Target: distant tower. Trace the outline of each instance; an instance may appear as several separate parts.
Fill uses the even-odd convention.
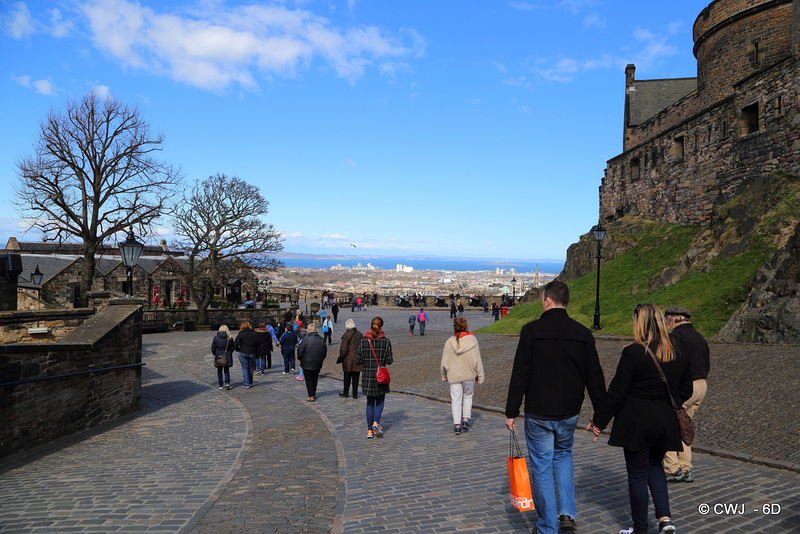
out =
[[[539,268],[538,263],[536,266],[534,282],[534,286],[538,289],[540,285],[539,278]]]

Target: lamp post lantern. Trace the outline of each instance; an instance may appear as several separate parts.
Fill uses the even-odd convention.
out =
[[[133,286],[132,271],[143,252],[144,245],[136,240],[133,230],[131,227],[125,241],[119,244],[120,252],[123,264],[126,268],[127,272],[127,290],[128,296],[133,296]]]
[[[40,286],[43,278],[43,274],[39,269],[39,267],[37,263],[35,270],[31,274],[31,282],[35,285]]]
[[[593,329],[597,330],[601,329],[600,322],[599,292],[600,284],[600,272],[601,250],[602,242],[605,236],[605,230],[599,223],[591,230],[597,243],[597,271],[596,294],[596,301],[594,315]]]
[[[514,275],[511,282],[512,284],[512,305],[513,307],[516,303],[516,285],[517,281]]]

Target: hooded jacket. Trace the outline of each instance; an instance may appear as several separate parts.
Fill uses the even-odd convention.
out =
[[[467,334],[459,337],[452,336],[445,342],[441,364],[441,371],[442,379],[454,383],[477,379],[478,383],[483,383],[485,379],[478,341],[474,335]]]

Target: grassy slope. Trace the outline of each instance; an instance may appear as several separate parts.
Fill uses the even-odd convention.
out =
[[[732,258],[711,263],[712,268],[706,272],[692,272],[673,285],[653,291],[648,290],[652,278],[665,267],[676,265],[692,244],[697,228],[654,223],[643,234],[638,246],[607,263],[601,270],[600,297],[601,324],[603,333],[632,336],[631,313],[637,303],[654,302],[663,309],[673,303],[691,309],[696,316],[693,322],[698,330],[706,336],[715,335],[739,306],[747,294],[750,280],[774,251],[769,248],[757,249]],[[595,306],[596,286],[596,271],[570,283],[571,301],[568,307],[569,315],[588,327],[592,325]],[[522,326],[542,313],[541,302],[518,306],[505,318],[481,330],[485,333],[518,333]]]

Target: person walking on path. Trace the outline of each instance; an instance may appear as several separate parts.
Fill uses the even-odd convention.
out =
[[[323,340],[326,341],[328,345],[332,344],[332,335],[333,331],[332,324],[330,317],[326,317],[321,321],[321,326],[323,334]]]
[[[295,350],[298,340],[296,335],[291,328],[287,328],[280,338],[279,342],[284,365],[284,370],[282,374],[286,375],[296,372],[295,365]]]
[[[307,401],[312,402],[316,401],[316,394],[318,382],[318,377],[324,361],[327,355],[327,347],[323,338],[320,337],[316,330],[316,325],[312,323],[307,326],[307,335],[297,344],[297,351],[298,359],[303,370],[308,396]]]
[[[454,320],[454,334],[445,343],[440,367],[443,381],[449,382],[452,414],[455,434],[459,435],[463,431],[469,431],[475,384],[483,383],[485,378],[478,342],[473,333],[468,331],[468,323],[466,318],[459,317]]]
[[[425,328],[428,320],[429,320],[427,315],[422,307],[417,315],[417,320],[419,324],[419,328],[420,336],[424,336]]]
[[[372,438],[376,435],[383,435],[383,430],[380,424],[385,402],[385,397],[389,390],[389,384],[377,384],[377,371],[379,366],[387,366],[393,363],[392,347],[390,340],[386,338],[382,329],[384,322],[381,317],[374,317],[371,322],[371,326],[360,342],[358,352],[356,356],[356,363],[363,366],[362,391],[367,397],[366,410],[367,428],[368,426],[367,438]]]
[[[341,363],[343,371],[343,392],[338,395],[346,399],[349,395],[350,386],[352,382],[352,395],[353,399],[358,399],[358,391],[359,379],[363,366],[356,363],[356,357],[363,334],[356,329],[353,319],[348,319],[345,324],[346,326],[346,333],[342,336],[337,363]]]
[[[238,333],[234,343],[234,348],[238,353],[239,360],[241,364],[244,381],[244,389],[250,389],[253,382],[253,368],[254,362],[258,349],[258,337],[249,322],[242,322]]]
[[[450,318],[452,319],[457,317],[457,308],[454,300],[451,300],[450,309]]]
[[[596,406],[589,428],[597,435],[615,418],[608,445],[623,447],[628,479],[628,488],[633,526],[620,532],[620,534],[648,534],[648,487],[653,501],[659,534],[667,534],[676,532],[671,517],[666,478],[662,463],[667,450],[677,451],[683,449],[677,420],[655,360],[657,360],[677,405],[691,396],[692,384],[688,358],[680,354],[671,341],[666,320],[658,307],[652,304],[640,304],[633,311],[634,343],[623,349],[615,375],[610,383],[605,400]]]
[[[336,323],[338,322],[338,318],[339,308],[338,304],[334,301],[331,307],[331,312],[333,316],[333,322]]]
[[[416,322],[416,314],[412,313],[409,317],[408,319],[409,329],[409,337],[413,337],[414,330]]]
[[[233,364],[233,355],[234,345],[227,325],[221,325],[218,330],[212,341],[211,350],[212,354],[216,357],[225,354],[226,358],[226,365],[221,368],[217,368],[217,373],[219,388],[220,390],[224,388],[230,390],[230,369]]]
[[[505,425],[510,430],[515,430],[515,418],[519,415],[521,402],[524,396],[524,427],[531,465],[532,490],[539,519],[536,527],[541,534],[554,534],[559,530],[576,531],[577,509],[574,494],[574,480],[572,450],[575,430],[586,389],[595,407],[605,397],[605,382],[594,339],[589,329],[569,317],[566,310],[569,300],[569,288],[561,281],[552,281],[545,286],[541,296],[544,312],[540,318],[523,326],[516,351],[505,409]]]
[[[267,328],[266,322],[261,322],[258,328],[255,329],[258,343],[256,357],[256,374],[261,375],[265,374],[267,369],[271,369],[272,365],[272,360],[271,355],[273,348],[273,341],[274,333],[271,333]]]
[[[689,320],[693,315],[684,308],[675,305],[667,307],[664,313],[674,341],[682,354],[688,358],[692,382],[692,395],[682,404],[688,416],[692,418],[703,401],[707,391],[707,377],[710,370],[710,353],[708,344],[701,334],[695,330],[692,324]],[[664,458],[664,468],[668,482],[694,482],[692,459],[692,451],[689,445],[683,443],[683,451],[668,451]]]

